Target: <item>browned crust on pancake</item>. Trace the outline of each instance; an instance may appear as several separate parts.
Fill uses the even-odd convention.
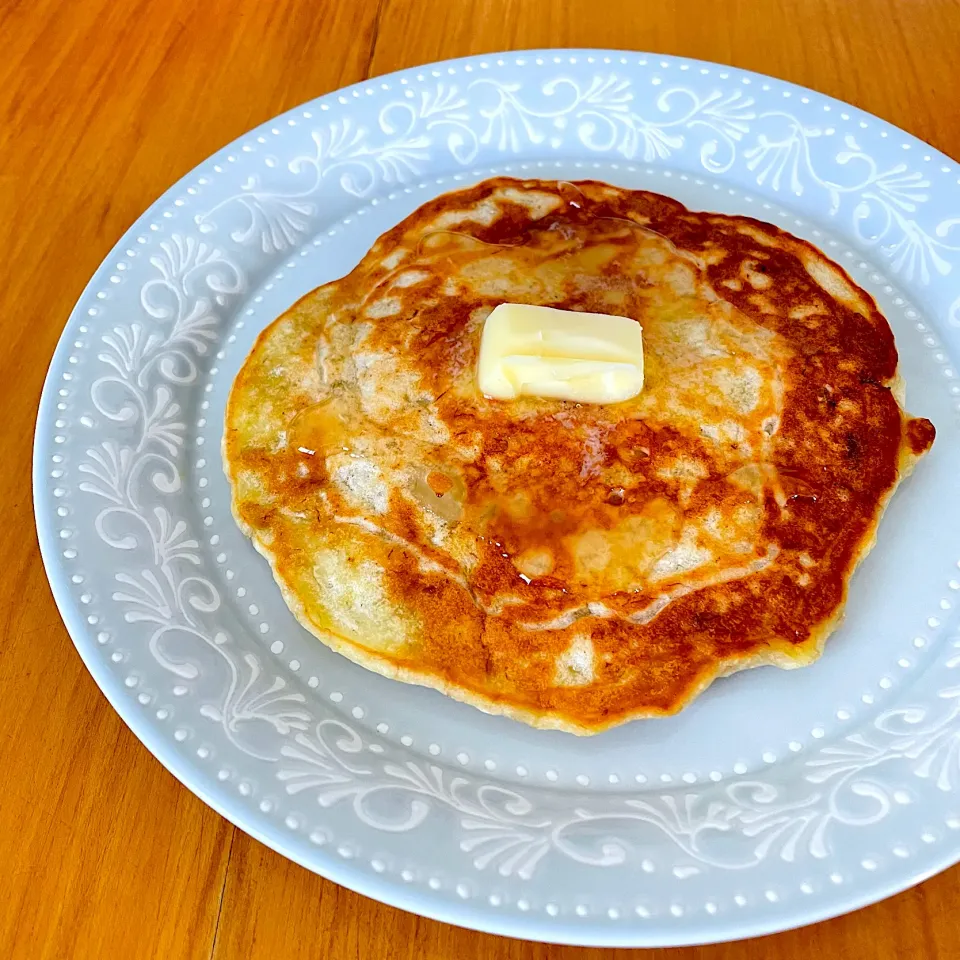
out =
[[[851,574],[873,543],[880,516],[899,482],[934,441],[930,421],[905,415],[897,402],[897,355],[891,330],[871,297],[812,245],[752,218],[693,212],[667,197],[587,182],[574,187],[590,201],[532,220],[528,207],[500,200],[500,215],[493,223],[470,222],[470,234],[486,244],[530,243],[531,232],[587,224],[595,218],[633,221],[704,264],[701,278],[739,313],[787,343],[790,358],[782,371],[786,395],[772,460],[785,505],[769,494],[763,502],[762,542],[777,545],[777,560],[757,572],[678,595],[647,623],[626,621],[651,602],[652,593],[609,594],[602,598],[618,617],[588,616],[563,629],[533,632],[518,627],[516,613],[485,614],[484,603],[507,593],[521,597],[524,619],[544,618],[563,608],[573,571],[562,567],[529,583],[518,582],[512,559],[541,532],[500,512],[496,528],[476,538],[477,557],[466,589],[451,576],[451,559],[430,541],[412,507],[393,490],[383,526],[393,538],[414,545],[437,569],[427,570],[408,550],[357,533],[354,563],[371,560],[382,569],[389,602],[420,625],[410,642],[388,649],[369,647],[325,619],[310,601],[308,534],[288,517],[313,511],[323,526],[320,497],[337,498],[322,460],[276,442],[251,444],[244,420],[252,404],[268,402],[265,418],[288,425],[322,395],[309,376],[293,390],[276,381],[277,343],[305,364],[332,309],[349,324],[351,307],[391,271],[379,262],[393,249],[410,248],[444,210],[468,207],[507,188],[565,195],[563,184],[500,178],[431,201],[382,237],[351,275],[305,297],[262,334],[235,383],[226,414],[224,456],[239,524],[270,562],[292,612],[326,644],[380,674],[433,687],[489,712],[506,714],[536,726],[590,734],[627,720],[676,713],[718,677],[764,663],[793,668],[815,660],[842,613]],[[519,421],[514,408],[472,398],[462,384],[471,379],[477,337],[465,334],[475,308],[496,303],[466,297],[433,310],[403,310],[403,317],[417,315],[412,340],[402,345],[397,324],[379,323],[370,336],[373,348],[403,352],[432,398],[432,409],[453,436],[478,436],[482,450],[466,471],[466,503],[477,510],[503,494],[486,466],[492,457],[513,465],[543,502],[576,503],[576,529],[609,526],[658,498],[675,503],[678,487],[653,469],[663,458],[686,455],[715,464],[698,439],[625,417],[614,408],[563,406],[565,423],[531,407]],[[554,679],[557,658],[586,627],[596,653],[597,681],[584,686],[558,686]],[[577,472],[583,428],[598,429],[600,473],[585,478]],[[732,503],[728,479],[719,473],[699,484],[696,494],[703,502]],[[624,502],[610,502],[608,473],[616,467],[638,479]],[[770,279],[763,296],[743,279],[743,264]],[[574,300],[550,305],[609,312],[581,292]],[[645,322],[642,300],[628,299],[623,312]],[[262,488],[255,494],[237,480],[254,476]],[[807,315],[796,316],[796,303],[815,305]],[[637,448],[646,451],[643,465],[629,459]]]

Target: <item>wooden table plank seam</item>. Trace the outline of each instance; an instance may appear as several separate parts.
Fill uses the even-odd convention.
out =
[[[227,884],[230,873],[230,867],[237,830],[235,826],[231,825],[229,839],[225,869],[218,897],[216,918],[211,939],[209,956],[212,960],[216,955],[217,941],[220,930],[220,925],[223,913],[223,907]]]

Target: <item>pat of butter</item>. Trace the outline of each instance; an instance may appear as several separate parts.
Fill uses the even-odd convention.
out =
[[[627,400],[640,393],[644,380],[642,328],[635,320],[619,316],[563,310],[549,307],[506,303],[498,306],[487,317],[481,336],[477,373],[479,390],[490,398],[507,400],[523,396],[535,396],[587,403],[608,404]]]

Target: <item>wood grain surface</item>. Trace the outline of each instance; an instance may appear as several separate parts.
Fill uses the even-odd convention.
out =
[[[625,47],[722,61],[805,84],[863,107],[960,158],[960,4],[955,0],[472,0],[76,0],[0,0],[0,441],[5,467],[0,473],[0,572],[0,958],[275,958],[499,960],[612,958],[614,951],[554,948],[467,932],[379,905],[306,872],[234,829],[169,776],[116,717],[87,674],[62,625],[44,576],[35,541],[29,475],[35,409],[47,364],[73,302],[117,238],[155,198],[208,154],[279,111],[366,76],[446,57],[532,46]],[[648,959],[960,958],[960,867],[884,903],[813,927],[745,943],[643,953]]]

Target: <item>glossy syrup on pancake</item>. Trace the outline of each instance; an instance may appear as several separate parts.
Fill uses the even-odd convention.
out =
[[[432,686],[475,705],[538,725],[588,734],[631,718],[674,713],[718,676],[765,662],[792,667],[813,661],[840,616],[850,575],[871,544],[881,512],[897,484],[934,439],[930,422],[905,415],[898,401],[897,356],[891,331],[870,297],[813,246],[750,218],[692,212],[667,197],[600,184],[496,179],[431,201],[377,241],[355,272],[306,296],[262,335],[233,386],[223,448],[238,520],[269,560],[293,613],[327,644],[380,673]],[[492,307],[508,300],[631,317],[643,324],[646,382],[639,397],[611,406],[528,398],[499,402],[480,395],[474,379],[480,330]]]

